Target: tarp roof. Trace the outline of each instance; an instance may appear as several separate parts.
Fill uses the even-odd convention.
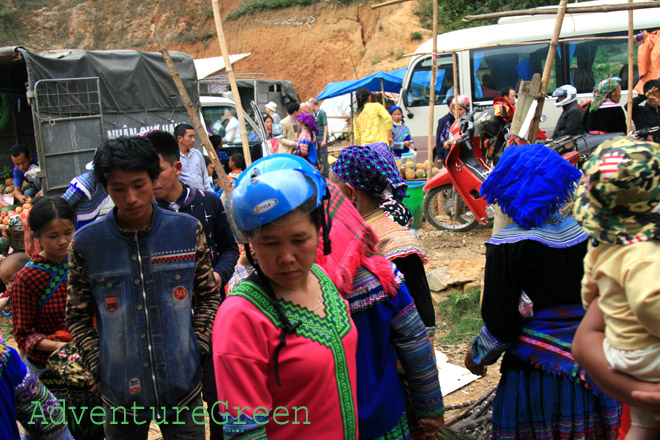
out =
[[[37,82],[43,80],[69,79],[91,77],[99,77],[103,113],[124,113],[144,111],[167,111],[183,108],[183,104],[176,87],[161,53],[157,52],[145,52],[130,50],[108,50],[90,51],[70,49],[35,53],[19,48],[21,54],[25,60],[28,76],[30,89],[34,89]],[[199,95],[193,58],[184,53],[169,51],[175,66],[193,104],[199,106]]]
[[[363,87],[370,91],[374,92],[381,91],[381,78],[382,80],[382,90],[387,92],[400,93],[403,75],[398,76],[401,69],[397,69],[397,75],[394,75],[390,72],[384,72],[380,71],[361,79],[329,83],[326,87],[317,97],[318,101],[350,93],[355,91],[359,88]]]
[[[198,59],[194,59],[195,68],[197,72],[197,79],[203,79],[220,72],[224,71],[225,67],[224,59],[221,55],[220,57],[214,57]],[[239,54],[229,54],[230,63],[233,65],[234,63],[251,55],[251,53],[243,53]]]

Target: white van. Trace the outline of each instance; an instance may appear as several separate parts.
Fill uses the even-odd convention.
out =
[[[492,101],[504,87],[512,87],[517,91],[521,80],[530,80],[534,73],[542,74],[555,23],[555,15],[538,15],[503,18],[495,25],[476,27],[449,32],[437,36],[438,65],[434,114],[436,121],[448,112],[447,97],[453,95],[452,51],[457,51],[458,85],[460,94],[470,96],[471,103],[479,109],[492,106]],[[556,87],[566,84],[573,84],[579,92],[578,99],[591,97],[593,89],[601,80],[615,76],[623,78],[622,86],[624,90],[621,102],[624,107],[627,100],[627,39],[610,39],[627,36],[628,11],[607,12],[609,13],[565,14],[559,44],[548,88],[549,95]],[[408,66],[399,100],[416,145],[422,156],[426,156],[428,149],[429,97],[432,44],[432,38],[420,46]],[[660,28],[660,7],[634,11],[634,27],[637,32],[643,30],[653,31]],[[546,117],[539,127],[551,136],[561,111],[549,97],[543,107],[543,113]],[[582,7],[609,4],[622,4],[621,0],[602,0],[569,5]],[[561,41],[584,37],[603,37],[601,39]]]

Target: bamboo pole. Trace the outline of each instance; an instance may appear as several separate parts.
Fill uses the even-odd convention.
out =
[[[531,15],[557,15],[560,8],[530,8],[526,9],[504,11],[475,15],[470,15],[463,17],[463,21],[469,23],[474,21],[491,19],[514,16]],[[631,2],[621,5],[613,5],[591,6],[586,7],[582,6],[572,6],[567,8],[566,13],[572,14],[585,13],[595,13],[654,8],[660,7],[657,1],[631,4]]]
[[[432,34],[433,41],[432,48],[433,52],[432,57],[432,65],[430,81],[429,100],[429,122],[427,148],[427,158],[428,162],[427,173],[427,182],[431,177],[431,173],[434,163],[432,159],[433,155],[433,149],[435,145],[433,141],[434,135],[434,129],[433,131],[435,120],[434,114],[435,104],[435,95],[437,68],[437,40],[438,30],[437,26],[438,16],[438,0],[433,0],[433,21]]]
[[[359,79],[358,73],[357,72],[356,67],[351,55],[349,55],[349,58],[351,62],[351,66],[352,65],[356,81],[358,79]]]
[[[542,44],[551,40],[538,40],[540,41],[528,42],[519,42],[501,43],[479,46],[473,46],[464,48],[447,50],[437,51],[438,55],[456,53],[469,50],[477,50],[501,47],[535,45]],[[615,36],[613,37],[587,37],[565,38],[559,39],[558,43],[581,41],[610,40],[627,40],[627,36]],[[421,52],[417,53],[404,54],[400,57],[410,57],[422,55],[432,55],[432,52]]]
[[[530,129],[529,138],[530,143],[534,143],[536,140],[539,125],[539,121],[542,114],[545,96],[551,75],[558,44],[559,37],[567,7],[568,0],[560,0],[559,6],[552,38],[549,46],[541,82],[541,89],[537,101],[538,103],[535,115]]]
[[[153,24],[151,28],[152,33],[151,35],[159,50],[162,54],[188,114],[203,145],[204,145],[217,173],[223,193],[229,196],[232,189],[226,174],[211,143],[206,129],[201,122],[198,111],[195,107],[190,98],[171,57],[168,50],[160,39],[156,32],[156,28]]]
[[[383,79],[381,77],[380,81],[381,91],[382,104],[385,108],[385,100]]]
[[[392,0],[381,3],[372,5],[369,7],[373,10],[379,8],[396,4],[406,2],[412,0]]]
[[[633,40],[634,36],[633,17],[633,10],[629,8],[628,13],[628,79],[627,110],[627,131],[629,134],[632,130],[633,93],[634,70],[633,67],[634,58],[633,60],[634,51]],[[632,5],[632,0],[628,0],[628,5]]]
[[[239,127],[246,166],[251,165],[251,154],[250,152],[243,109],[239,92],[228,52],[219,9],[218,0],[212,0],[212,8],[216,26],[216,30],[221,50],[225,65],[226,72],[229,79],[230,85],[236,108],[239,123]]]

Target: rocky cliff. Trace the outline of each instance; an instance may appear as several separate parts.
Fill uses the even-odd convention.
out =
[[[381,70],[390,70],[405,66],[409,59],[403,55],[413,52],[420,43],[430,37],[430,32],[421,28],[419,20],[413,13],[414,1],[371,11],[369,3],[341,6],[332,2],[321,2],[309,7],[298,7],[266,12],[223,21],[229,53],[251,52],[251,56],[235,64],[235,71],[242,73],[264,73],[271,78],[292,80],[302,100],[317,95],[328,82],[353,79]],[[32,9],[17,11],[0,23],[0,45],[21,45],[38,50],[63,48],[102,49],[136,48],[142,50],[157,50],[150,39],[153,24],[169,49],[183,51],[197,58],[220,55],[210,0],[191,0],[182,3],[169,0],[121,0],[114,2],[94,0],[31,0]],[[224,0],[220,6],[223,17],[237,6],[241,0]]]

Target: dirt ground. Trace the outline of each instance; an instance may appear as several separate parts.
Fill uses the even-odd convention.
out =
[[[426,222],[424,227],[418,230],[425,248],[429,256],[429,261],[426,267],[427,274],[436,267],[446,268],[454,275],[473,277],[480,283],[485,263],[485,248],[484,244],[491,236],[492,229],[479,227],[467,232],[458,232],[438,231]],[[478,399],[491,389],[497,385],[500,377],[499,363],[488,368],[487,375],[452,393],[445,397],[445,406],[455,405],[464,402]],[[462,366],[467,351],[468,345],[440,346],[436,344],[436,349],[446,354],[450,363]],[[436,337],[449,331],[441,322],[437,322]],[[440,301],[453,290],[448,289],[448,291],[433,295],[435,301]]]

